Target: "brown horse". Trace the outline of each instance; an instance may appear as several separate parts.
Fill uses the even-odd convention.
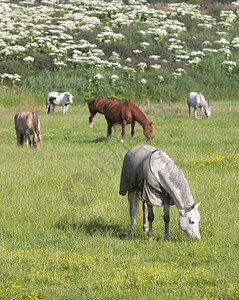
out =
[[[95,98],[91,99],[88,103],[89,110],[90,112],[89,123],[89,127],[93,128],[93,117],[95,116],[97,112],[103,114],[104,114],[103,109],[104,105],[109,102],[116,101],[120,101],[120,100],[114,97],[110,97],[112,98]]]
[[[125,133],[125,127],[127,124],[131,124],[131,134],[132,140],[134,135],[134,129],[136,121],[140,123],[143,127],[144,135],[149,139],[153,139],[153,133],[152,122],[150,123],[144,114],[130,99],[125,102],[115,101],[106,103],[103,108],[103,111],[108,124],[107,139],[110,137],[112,140],[112,126],[116,124],[122,124],[122,128],[121,141],[122,143]]]

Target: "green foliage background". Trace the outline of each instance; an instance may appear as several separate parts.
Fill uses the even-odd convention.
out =
[[[230,48],[232,53],[228,56],[219,51],[215,53],[207,54],[197,66],[188,66],[183,62],[176,62],[176,53],[168,50],[169,40],[174,34],[169,35],[157,41],[150,35],[142,35],[137,32],[145,30],[153,26],[147,23],[148,18],[147,14],[138,14],[139,22],[112,28],[115,33],[122,33],[125,37],[119,41],[111,41],[110,46],[96,39],[97,35],[103,30],[104,26],[111,26],[109,22],[114,14],[111,15],[101,15],[101,24],[95,27],[92,31],[68,30],[67,34],[71,35],[76,45],[82,39],[97,45],[97,49],[101,49],[104,53],[103,59],[108,60],[113,52],[118,52],[122,65],[129,56],[132,60],[128,66],[136,69],[136,73],[125,71],[121,68],[96,68],[95,63],[91,66],[84,64],[70,64],[66,67],[55,66],[50,51],[46,45],[36,49],[29,49],[27,55],[34,57],[34,63],[28,65],[23,60],[24,54],[19,53],[8,57],[0,56],[0,73],[21,74],[21,82],[13,84],[11,80],[5,80],[1,87],[17,86],[22,90],[32,92],[44,99],[47,92],[55,90],[60,92],[69,91],[74,95],[76,104],[82,103],[94,97],[106,97],[115,96],[122,100],[130,99],[138,103],[145,103],[147,98],[156,103],[161,100],[168,101],[183,101],[190,91],[200,91],[208,98],[215,100],[234,100],[238,99],[239,66],[234,67],[231,71],[221,65],[227,59],[238,63],[239,57],[238,48]],[[221,39],[217,32],[226,32],[226,38],[229,42],[239,35],[239,23],[237,12],[233,7],[219,2],[216,6],[210,3],[206,6],[202,5],[199,9],[201,13],[220,21],[220,13],[224,10],[228,11],[231,9],[237,16],[229,27],[218,24],[209,29],[197,27],[201,20],[194,20],[188,15],[173,17],[186,26],[187,31],[178,32],[178,37],[184,50],[189,53],[193,51],[203,51],[203,41],[209,41],[218,50],[215,41]],[[158,63],[162,66],[158,71],[149,67],[153,62],[150,56],[156,54],[160,56]],[[153,8],[168,11],[167,3],[151,3]],[[140,54],[132,52],[136,49],[141,49],[140,43],[147,42],[151,45],[145,48]],[[67,10],[55,13],[55,21],[63,19]],[[187,72],[178,77],[172,74],[179,68],[183,68]],[[141,62],[145,62],[148,66],[143,72],[136,67]],[[61,59],[66,63],[72,52],[68,51]],[[29,40],[23,39],[18,43],[23,46],[34,37],[29,35]],[[111,77],[114,73],[120,78],[113,84]],[[104,78],[99,81],[94,77],[99,72]],[[147,80],[147,84],[143,86],[139,81],[143,78]],[[0,104],[5,105],[10,105],[3,100],[0,96]],[[162,76],[164,80],[159,83],[158,76]],[[191,6],[191,1],[186,3]],[[12,105],[16,104],[13,99]]]

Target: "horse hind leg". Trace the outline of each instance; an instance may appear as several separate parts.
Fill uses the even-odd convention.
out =
[[[154,218],[153,206],[149,204],[147,204],[148,212],[149,229],[148,233],[149,239],[149,241],[151,241],[153,237],[152,222],[153,224]]]
[[[107,136],[106,138],[108,141],[109,137],[112,141],[112,127],[113,125],[109,119],[107,119],[108,126],[107,131]]]
[[[130,218],[130,226],[129,235],[132,237],[134,237],[134,232],[135,234],[134,228],[134,224],[136,221],[136,215],[138,199],[138,192],[136,191],[128,191],[129,210]]]
[[[131,127],[131,139],[133,142],[134,138],[134,129],[136,122],[137,121],[133,121]]]
[[[122,144],[124,141],[125,129],[127,122],[125,121],[122,122],[122,127],[121,140]]]
[[[93,119],[96,113],[94,110],[93,112],[89,112],[91,113],[89,119],[89,127],[92,128],[93,128]]]
[[[143,211],[143,229],[146,234],[147,234],[149,230],[148,223],[148,214],[147,203],[145,202],[142,203]]]
[[[189,117],[190,119],[191,110],[191,106],[189,104],[188,106]]]

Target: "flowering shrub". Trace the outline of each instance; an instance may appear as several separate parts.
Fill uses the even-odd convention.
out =
[[[62,73],[69,69],[73,73],[84,69],[85,74],[90,70],[100,69],[104,78],[104,71],[109,70],[119,77],[118,84],[123,86],[125,82],[119,83],[124,78],[133,79],[137,85],[138,77],[133,75],[142,72],[151,74],[146,77],[151,90],[157,82],[156,78],[167,75],[168,81],[164,80],[160,85],[168,85],[168,90],[178,76],[192,76],[197,83],[201,71],[207,69],[207,73],[213,73],[206,59],[217,60],[218,71],[221,64],[226,65],[225,60],[231,63],[236,62],[239,57],[238,51],[239,45],[236,29],[238,25],[238,2],[233,2],[229,10],[221,10],[217,18],[205,14],[201,11],[200,6],[184,3],[167,4],[167,10],[163,11],[153,6],[148,5],[146,1],[129,1],[129,6],[122,1],[85,1],[79,0],[58,2],[54,0],[37,2],[31,1],[20,1],[16,3],[7,0],[0,3],[0,69],[1,75],[5,72],[11,75],[19,74],[22,80],[15,80],[14,84],[27,85],[34,79],[27,79],[37,75],[43,70],[55,70]],[[2,66],[6,61],[13,62],[18,62],[27,67],[28,72],[24,73],[16,67],[12,73],[8,70],[2,71]],[[232,68],[223,68],[225,77],[231,73],[237,73],[237,65]],[[13,80],[2,80],[1,85],[12,85]],[[182,97],[187,92],[182,85],[181,89]],[[84,95],[76,86],[74,88],[79,94]],[[110,94],[110,85],[104,89]],[[186,72],[177,72],[178,69],[184,69]],[[95,71],[91,79],[99,72]],[[203,90],[205,79],[201,84]],[[224,79],[226,88],[228,82]],[[84,80],[88,81],[88,74]],[[155,97],[152,93],[149,97]],[[45,84],[41,82],[42,88]],[[164,91],[167,95],[165,87]]]

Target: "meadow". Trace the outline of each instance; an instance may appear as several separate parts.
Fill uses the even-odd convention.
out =
[[[239,179],[238,166],[239,157],[238,148],[238,104],[234,104],[229,114],[228,103],[215,103],[211,119],[206,119],[204,115],[202,120],[189,119],[184,103],[175,103],[171,109],[166,105],[161,109],[153,105],[151,112],[142,107],[148,119],[153,121],[155,140],[148,142],[145,138],[140,125],[136,124],[135,141],[131,141],[130,128],[126,128],[125,144],[120,143],[120,128],[113,131],[113,141],[106,141],[106,122],[103,115],[96,115],[93,129],[88,127],[89,112],[86,104],[70,106],[67,116],[63,116],[59,107],[55,114],[45,115],[44,103],[34,107],[41,121],[43,140],[39,151],[17,147],[13,118],[15,113],[21,109],[30,109],[28,104],[0,109],[0,164],[1,194],[0,216],[0,299],[188,299],[238,299],[238,212],[238,183]],[[189,183],[195,202],[203,201],[200,207],[201,218],[200,225],[201,241],[190,241],[178,227],[178,212],[175,206],[171,208],[170,232],[171,242],[164,241],[164,235],[163,208],[155,208],[154,239],[150,243],[142,228],[142,211],[140,205],[137,216],[136,235],[134,239],[128,237],[129,225],[127,197],[123,197],[118,194],[121,169],[124,156],[133,145],[148,143],[166,151],[183,171]]]

